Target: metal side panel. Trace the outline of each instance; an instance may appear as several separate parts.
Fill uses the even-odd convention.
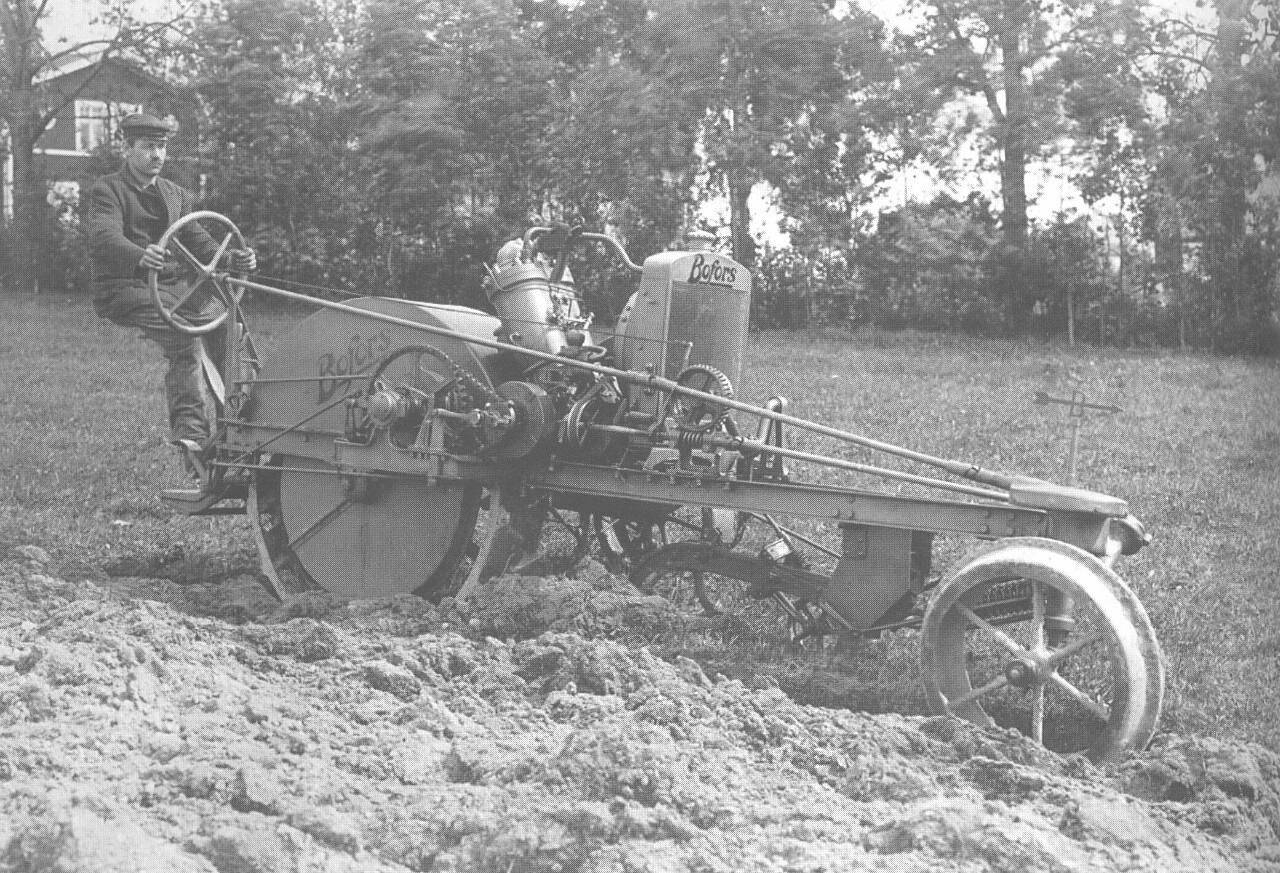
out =
[[[263,361],[253,385],[252,401],[240,419],[260,429],[244,428],[248,440],[236,437],[233,425],[229,441],[242,450],[261,440],[262,432],[295,428],[316,446],[305,454],[329,460],[335,455],[331,439],[343,436],[346,422],[345,398],[362,392],[369,376],[386,356],[405,346],[432,345],[487,384],[504,378],[513,365],[502,353],[448,336],[441,336],[340,311],[324,309],[304,318]],[[349,304],[368,311],[489,338],[501,322],[493,316],[469,308],[385,298],[361,298]]]
[[[842,553],[826,595],[827,602],[857,630],[868,628],[911,589],[912,531],[898,528],[875,527],[863,525],[846,525],[843,534]]]

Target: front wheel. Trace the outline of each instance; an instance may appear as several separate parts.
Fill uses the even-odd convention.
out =
[[[1060,753],[1083,752],[1096,762],[1113,761],[1148,744],[1156,729],[1163,697],[1164,673],[1160,650],[1151,623],[1136,596],[1114,572],[1092,555],[1062,542],[1036,538],[1006,540],[972,561],[940,585],[924,617],[921,641],[922,672],[930,703],[936,712],[956,716],[981,725],[1015,728]]]

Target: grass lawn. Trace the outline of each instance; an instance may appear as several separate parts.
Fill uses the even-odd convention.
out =
[[[1123,412],[1088,414],[1080,421],[1077,482],[1125,498],[1155,538],[1151,546],[1116,567],[1145,603],[1163,646],[1171,680],[1163,728],[1256,740],[1280,751],[1280,595],[1280,362],[1230,359],[1162,352],[1127,352],[909,334],[795,334],[770,332],[751,336],[741,398],[760,402],[775,392],[790,399],[790,413],[933,454],[1064,482],[1073,427],[1066,406],[1034,404],[1037,390],[1065,398],[1078,389],[1091,401],[1119,406]],[[181,564],[188,577],[216,578],[253,569],[258,562],[243,518],[200,519],[176,515],[158,500],[157,490],[178,483],[178,464],[165,444],[161,354],[132,333],[95,318],[88,299],[7,297],[0,326],[0,553],[25,542],[40,545],[54,556],[57,571],[69,579],[100,577],[107,566],[157,555]],[[866,706],[920,713],[921,696],[901,686],[915,651],[909,642],[891,640],[883,646],[884,664],[868,667]],[[262,347],[298,317],[295,313],[271,310],[250,318]],[[793,447],[832,453],[831,443],[793,432]],[[879,460],[851,446],[836,453],[857,460]],[[938,554],[940,566],[957,555],[943,542]]]

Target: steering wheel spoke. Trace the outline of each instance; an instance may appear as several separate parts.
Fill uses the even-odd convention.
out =
[[[167,249],[173,251],[183,261],[190,267],[205,275],[209,274],[209,269],[175,236],[169,242]]]
[[[218,249],[210,263],[205,269],[206,273],[211,274],[216,271],[232,240],[232,235],[228,233],[223,239]]]

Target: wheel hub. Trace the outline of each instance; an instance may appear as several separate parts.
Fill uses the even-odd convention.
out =
[[[1048,679],[1052,670],[1031,659],[1016,659],[1009,663],[1004,670],[1005,676],[1011,685],[1020,688],[1030,688],[1045,683]]]

